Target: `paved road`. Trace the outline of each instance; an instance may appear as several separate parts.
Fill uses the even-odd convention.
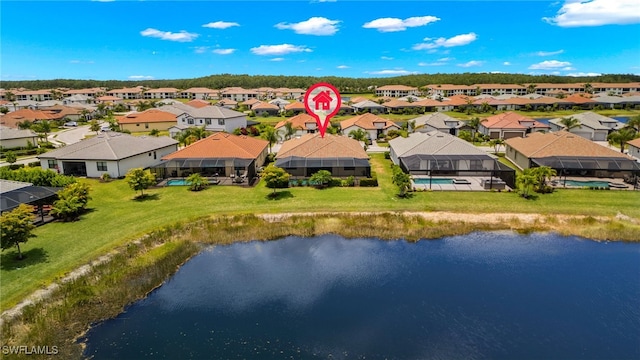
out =
[[[84,136],[91,134],[89,125],[84,125],[86,126],[82,126],[71,128],[67,128],[50,135],[49,137],[49,141],[57,145],[63,144],[67,145],[75,143],[80,141],[86,137]]]

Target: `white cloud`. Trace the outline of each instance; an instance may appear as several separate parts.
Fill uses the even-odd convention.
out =
[[[281,44],[279,45],[261,45],[258,47],[251,48],[251,52],[257,55],[266,55],[270,56],[275,55],[283,55],[291,53],[304,52],[312,52],[312,50],[304,46],[299,46],[288,44]]]
[[[441,37],[434,40],[430,38],[425,38],[424,41],[429,41],[431,42],[417,44],[413,46],[413,50],[418,50],[433,49],[441,47],[453,47],[467,45],[477,39],[477,35],[472,32],[470,33],[457,35],[447,39],[448,38]]]
[[[392,60],[395,58],[386,56],[381,56],[381,59],[384,60]]]
[[[375,71],[368,71],[364,73],[366,73],[374,75],[406,75],[415,74],[418,72],[411,72],[406,70],[400,69],[385,69],[387,70]]]
[[[133,76],[129,76],[128,79],[135,80],[150,80],[155,78],[153,76],[137,75],[131,75]]]
[[[502,63],[504,64],[502,65],[509,66],[512,64],[510,62],[506,61]]]
[[[285,60],[285,59],[281,57],[276,57],[278,58],[274,58],[270,59],[270,61],[279,62]]]
[[[576,70],[576,69],[570,66],[562,68],[562,70],[567,71],[569,71]]]
[[[599,76],[603,75],[601,73],[589,72],[579,72],[575,73],[569,73],[565,75],[567,76],[576,77],[595,76]]]
[[[445,62],[450,61],[455,59],[450,57],[444,57],[446,58],[441,58],[436,61],[441,62]]]
[[[350,68],[349,66],[345,65],[340,65],[336,67],[339,69],[346,69]]]
[[[197,38],[199,35],[194,33],[190,33],[183,30],[179,32],[175,33],[165,31],[161,31],[153,28],[149,28],[140,32],[141,36],[158,38],[164,40],[182,42],[190,42]]]
[[[412,17],[404,19],[394,18],[381,18],[373,20],[364,24],[362,28],[369,28],[376,29],[380,32],[392,32],[403,31],[410,27],[418,27],[426,25],[432,22],[435,22],[441,19],[433,16],[422,16],[420,17]]]
[[[202,54],[206,52],[210,48],[207,46],[199,46],[194,48],[194,52],[198,54]]]
[[[70,60],[69,63],[74,64],[94,64],[94,61],[92,60],[83,61],[81,60]]]
[[[467,68],[468,67],[480,66],[485,62],[481,61],[472,60],[465,63],[459,64],[457,66],[463,67]]]
[[[572,0],[566,1],[555,16],[550,18],[547,17],[541,18],[549,24],[565,27],[596,26],[615,24],[619,25],[640,23],[640,7],[637,0],[594,0],[590,1],[586,0]]]
[[[500,71],[492,71],[489,73],[494,74],[505,74],[508,72]]]
[[[228,49],[215,49],[211,51],[214,53],[220,55],[228,55],[233,53],[237,49],[230,48]]]
[[[235,22],[215,21],[217,22],[212,22],[202,25],[202,27],[217,29],[226,29],[230,27],[239,26],[241,26],[237,23]]]
[[[418,66],[440,66],[448,64],[445,62],[434,62],[428,63],[424,62],[420,62],[419,64],[418,62]]]
[[[338,30],[338,24],[340,21],[336,20],[332,20],[322,17],[312,17],[307,20],[297,23],[280,23],[275,25],[276,28],[281,29],[290,29],[299,34],[322,36],[334,35]]]
[[[539,51],[535,53],[535,55],[544,57],[545,56],[551,56],[561,54],[565,51],[561,49],[562,50],[552,51]]]
[[[542,62],[529,66],[529,69],[534,70],[545,70],[556,69],[571,66],[570,62],[554,60],[547,60]]]

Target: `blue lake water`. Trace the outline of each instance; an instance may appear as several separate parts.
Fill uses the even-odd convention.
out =
[[[640,244],[601,242],[547,234],[517,235],[507,232],[490,232],[409,243],[401,240],[347,239],[330,235],[311,238],[290,237],[276,241],[236,244],[208,249],[187,262],[172,278],[146,298],[130,306],[120,316],[97,325],[88,333],[85,355],[97,359],[185,358],[208,359],[365,359],[639,359],[640,352]]]
[[[612,116],[611,118],[616,120],[622,123],[626,123],[625,124],[628,122],[629,117],[623,116]],[[549,124],[549,120],[554,119],[552,118],[536,118],[534,119],[544,124]]]

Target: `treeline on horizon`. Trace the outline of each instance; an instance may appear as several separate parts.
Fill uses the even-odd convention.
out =
[[[240,87],[248,89],[263,87],[280,88],[300,88],[305,89],[318,82],[328,82],[335,86],[342,92],[348,93],[369,92],[375,87],[387,85],[403,85],[421,88],[430,84],[443,84],[470,85],[483,83],[514,84],[545,83],[591,83],[595,82],[610,83],[624,83],[640,81],[640,76],[631,74],[606,74],[598,76],[577,77],[548,75],[536,75],[497,73],[473,73],[439,74],[423,74],[378,78],[365,78],[331,77],[252,75],[219,74],[190,79],[144,80],[85,80],[63,79],[11,81],[2,81],[2,88],[6,89],[17,88],[24,88],[32,90],[60,88],[78,89],[100,87],[110,89],[140,86],[151,88],[171,88],[186,89],[194,87],[202,87],[214,89],[219,89],[227,87]]]

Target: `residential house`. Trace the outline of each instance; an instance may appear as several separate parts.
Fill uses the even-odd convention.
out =
[[[290,103],[290,102],[281,98],[275,98],[275,99],[268,101],[268,103],[274,105],[278,106],[280,110],[284,109],[286,105],[289,105]]]
[[[624,126],[625,125],[614,119],[589,111],[569,116],[577,120],[581,125],[567,131],[593,141],[607,141],[608,134]],[[562,118],[549,119],[549,124],[552,131],[559,131],[567,128],[561,123]]]
[[[637,138],[633,140],[628,142],[627,141],[629,155],[635,158],[640,162],[640,138]]]
[[[231,133],[236,129],[246,127],[247,123],[246,114],[218,106],[206,106],[201,108],[186,108],[181,114],[177,114],[177,125],[183,128],[196,126],[200,127],[204,126],[207,131],[222,131]],[[180,131],[180,127],[175,129],[169,128],[172,138]],[[165,110],[165,107],[161,107],[160,110]]]
[[[366,100],[356,103],[354,103],[351,105],[353,109],[357,112],[381,113],[386,113],[386,107],[370,100]]]
[[[248,109],[249,109],[254,105],[261,102],[261,100],[254,98],[241,102],[240,105],[244,106]]]
[[[223,99],[219,101],[214,105],[218,106],[233,110],[234,108],[235,110],[238,106],[238,102],[234,100],[230,99]]]
[[[294,134],[292,134],[288,137],[299,137],[305,134],[310,133],[315,133],[317,129],[317,120],[312,116],[305,113],[300,113],[300,114],[279,122],[275,127],[277,133],[280,140],[288,140],[287,136],[286,123],[290,123],[292,128],[294,129]]]
[[[296,101],[295,102],[285,105],[284,109],[286,112],[290,111],[294,114],[306,113],[306,109],[305,105],[302,102]]]
[[[455,136],[459,136],[461,130],[466,130],[470,131],[471,129],[465,122],[442,113],[437,112],[418,117],[414,119],[417,131],[424,132],[438,131]]]
[[[205,100],[217,98],[220,91],[207,88],[195,87],[184,90],[180,93],[180,98],[187,99],[196,99]]]
[[[533,119],[513,112],[507,112],[495,115],[494,115],[487,118],[482,121],[479,127],[479,132],[490,137],[492,139],[508,139],[514,137],[524,137],[528,134],[534,132],[545,132],[549,131],[549,126]]]
[[[123,104],[124,102],[122,98],[114,96],[108,95],[103,95],[105,96],[100,96],[96,98],[95,99],[95,103],[98,104],[102,103],[112,105],[119,104]]]
[[[280,110],[279,106],[275,105],[265,102],[261,102],[253,105],[251,109],[255,112],[256,116],[273,116],[277,115],[280,111]]]
[[[89,98],[94,99],[101,95],[105,93],[105,89],[101,88],[89,88],[85,89],[73,89],[65,91],[63,94],[67,96],[78,95],[80,95],[85,96]]]
[[[143,96],[144,99],[173,99],[177,98],[179,89],[174,88],[157,88],[155,89],[151,89],[144,91]]]
[[[147,132],[154,129],[159,130],[167,130],[171,127],[177,125],[177,116],[172,113],[153,108],[154,109],[149,109],[142,112],[136,112],[121,116],[115,117],[121,130],[128,130],[132,132]]]
[[[394,164],[399,165],[404,171],[413,175],[445,176],[474,176],[499,177],[510,187],[515,187],[515,171],[500,163],[496,157],[490,155],[485,151],[455,136],[437,131],[412,133],[407,138],[399,137],[389,141],[390,151],[390,157]]]
[[[323,137],[318,133],[314,133],[292,138],[284,142],[278,152],[275,165],[284,169],[294,177],[309,177],[320,170],[327,170],[335,177],[344,177],[353,176],[357,178],[364,177],[370,177],[371,173],[368,155],[358,141],[342,136],[327,134]]]
[[[411,102],[395,99],[390,101],[383,104],[383,106],[387,108],[389,113],[401,113],[407,110],[413,110],[418,111],[418,109],[423,109],[422,105],[415,102]]]
[[[119,98],[124,100],[131,99],[138,99],[142,98],[142,95],[144,91],[144,87],[135,87],[133,88],[128,88],[114,89],[107,91],[107,95]]]
[[[46,204],[51,205],[57,198],[57,192],[63,189],[59,187],[51,187],[35,186],[31,183],[0,179],[0,213],[10,211],[22,204],[29,204],[37,207],[40,211],[36,221],[44,223],[44,213],[42,205]]]
[[[420,92],[419,92],[418,88],[402,85],[387,85],[376,88],[375,92],[376,96],[381,97],[390,97],[397,98],[406,96],[411,95],[418,96]]]
[[[0,126],[0,147],[4,149],[8,149],[32,146],[36,146],[38,143],[38,135],[33,131],[29,129],[25,129],[23,130],[19,129]]]
[[[359,129],[363,130],[368,133],[369,140],[373,141],[388,134],[388,130],[399,130],[402,128],[389,119],[385,119],[370,113],[366,113],[345,120],[340,122],[340,125],[343,135],[348,136],[350,132]]]
[[[505,157],[521,169],[526,169],[539,166],[548,166],[556,170],[559,175],[585,176],[596,177],[616,177],[621,178],[640,174],[640,164],[631,157],[608,147],[600,145],[575,134],[565,131],[547,133],[534,133],[525,138],[513,138],[506,141],[506,148]]]
[[[258,98],[259,93],[254,90],[248,90],[243,88],[237,87],[229,88],[224,89],[220,92],[222,100],[232,100],[236,102],[240,102],[245,101],[250,99],[254,99]]]
[[[34,101],[41,101],[54,100],[52,95],[51,90],[26,90],[24,91],[19,91],[15,93],[16,100],[21,101],[29,100]]]
[[[178,147],[178,142],[167,137],[160,137],[132,136],[124,133],[114,132],[105,132],[91,138],[53,150],[38,156],[43,169],[53,169],[66,175],[83,176],[97,178],[106,172],[113,178],[123,177],[131,168],[146,168],[159,164],[162,157],[176,151]]]
[[[476,84],[476,88],[480,90],[480,95],[503,95],[507,94],[520,95],[525,95],[528,89],[524,86],[519,84]]]
[[[73,94],[62,99],[62,101],[64,105],[82,104],[88,104],[92,103],[94,98],[85,95],[79,94]]]
[[[185,104],[194,108],[200,108],[208,106],[211,106],[211,103],[205,100],[197,99],[193,99]]]
[[[457,106],[451,103],[448,99],[443,99],[443,101],[434,100],[434,99],[427,98],[415,102],[414,104],[423,107],[424,112],[430,112],[439,111],[437,112],[452,111]]]
[[[90,120],[92,111],[86,108],[80,107],[60,105],[55,105],[53,106],[44,108],[41,110],[49,114],[52,120],[69,120],[73,121],[86,120]]]
[[[258,138],[250,137],[243,135],[235,135],[227,133],[214,133],[208,137],[200,140],[184,148],[163,157],[163,163],[153,169],[160,178],[186,176],[197,172],[205,176],[213,176],[232,177],[241,183],[246,179],[251,180],[255,178],[258,170],[265,163],[268,152],[268,141]]]
[[[438,84],[436,85],[427,85],[430,95],[442,97],[449,97],[455,95],[462,95],[471,96],[478,95],[479,90],[477,86],[460,85],[446,84]]]
[[[7,127],[14,128],[18,128],[19,123],[27,122],[32,123],[44,120],[52,120],[52,115],[44,111],[39,110],[25,109],[21,109],[16,111],[10,112],[4,115],[0,116],[0,125]]]

